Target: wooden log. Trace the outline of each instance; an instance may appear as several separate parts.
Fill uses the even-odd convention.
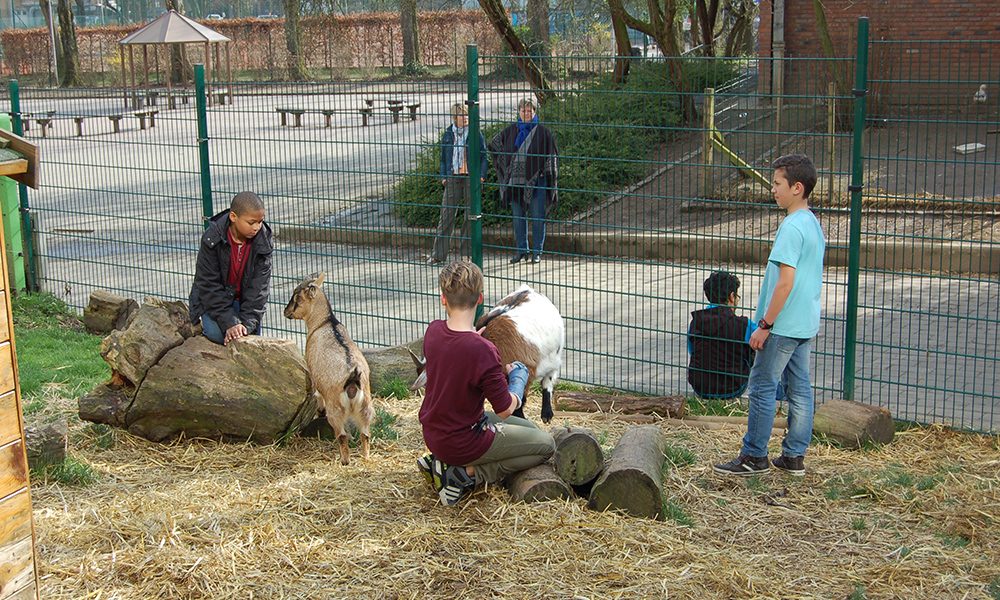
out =
[[[612,453],[607,466],[593,486],[588,504],[590,508],[601,511],[610,509],[622,511],[630,515],[655,519],[663,519],[662,469],[665,459],[665,439],[659,427],[654,425],[631,427],[622,436]]]
[[[508,490],[513,498],[517,501],[522,501],[526,503],[539,502],[557,499],[568,499],[572,497],[572,491],[557,475],[550,461],[512,475],[508,485]]]
[[[556,403],[556,408],[563,410],[595,412],[612,412],[630,414],[637,414],[658,415],[663,417],[682,418],[686,411],[686,399],[682,396],[647,397],[639,396],[615,396],[590,392],[572,391],[561,392]]]
[[[813,429],[814,433],[830,439],[847,448],[856,449],[868,443],[886,444],[892,441],[895,430],[893,420],[890,413],[886,408],[873,406],[845,400],[828,400],[817,407],[814,417]]]
[[[25,427],[25,437],[29,469],[36,470],[41,470],[49,466],[60,465],[65,461],[68,443],[68,428],[66,419],[64,417],[51,422],[35,424]]]
[[[555,472],[563,481],[572,486],[577,486],[585,484],[594,480],[604,468],[604,455],[599,442],[590,430],[577,427],[553,427],[551,431],[556,444],[556,451],[554,456]]]
[[[91,293],[88,305],[85,307],[83,321],[86,329],[92,333],[105,335],[116,329],[124,329],[130,316],[139,308],[136,301],[102,290],[95,290]]]
[[[709,423],[733,424],[745,427],[747,424],[747,416],[731,416],[709,415],[686,415],[683,420],[686,421],[693,421]],[[772,427],[776,429],[783,429],[787,428],[787,419],[783,417],[779,417],[774,420]]]

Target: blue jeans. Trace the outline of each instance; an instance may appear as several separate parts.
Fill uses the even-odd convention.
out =
[[[547,181],[545,177],[540,177],[535,183],[528,209],[531,218],[526,218],[524,207],[518,200],[511,203],[513,218],[513,225],[517,254],[527,254],[529,250],[527,235],[527,222],[531,220],[532,238],[532,253],[538,255],[542,254],[545,236],[546,194]]]
[[[220,345],[224,343],[225,333],[214,319],[206,313],[201,316],[201,322],[203,330],[203,334],[210,340]],[[234,301],[232,307],[235,314],[239,314],[240,305],[239,301]],[[259,335],[260,333],[262,324],[259,324],[257,329],[247,333],[251,335]]]
[[[784,388],[785,399],[788,403],[788,429],[782,444],[782,454],[791,457],[804,456],[812,436],[814,405],[813,391],[810,381],[810,366],[811,340],[786,337],[771,333],[763,348],[756,353],[756,359],[749,375],[748,388],[749,404],[748,431],[744,437],[741,454],[757,457],[766,457],[768,453],[768,444],[775,416],[779,385]]]

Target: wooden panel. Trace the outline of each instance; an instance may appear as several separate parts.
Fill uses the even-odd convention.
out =
[[[30,584],[34,584],[34,573],[32,540],[30,536],[4,546],[0,546],[0,600],[10,598]]]
[[[12,348],[10,342],[5,342],[0,345],[0,394],[4,394],[14,389],[14,376],[12,358]]]
[[[17,408],[16,395],[12,392],[8,392],[6,395],[0,396],[0,446],[4,445],[12,441],[19,439],[21,435],[20,418]]]
[[[31,508],[29,495],[26,490],[0,501],[0,546],[5,545],[32,535],[31,522]]]
[[[9,148],[19,153],[26,159],[27,163],[26,168],[19,174],[12,175],[12,179],[36,189],[38,188],[39,178],[39,154],[37,146],[23,138],[5,130],[0,130],[0,137],[7,139],[9,142]]]
[[[0,342],[5,342],[9,340],[10,336],[8,317],[8,299],[4,291],[0,289]]]
[[[18,440],[0,448],[0,499],[28,486],[28,476],[23,443],[20,437]]]
[[[28,586],[16,591],[10,596],[0,598],[0,600],[38,600],[39,597],[36,591],[35,581],[33,579]]]

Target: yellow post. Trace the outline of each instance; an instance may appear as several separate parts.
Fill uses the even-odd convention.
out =
[[[708,198],[713,189],[712,180],[712,168],[714,160],[713,151],[713,132],[715,131],[714,120],[714,88],[706,88],[705,93],[703,107],[703,123],[704,129],[702,159],[703,180],[702,193],[703,197]]]
[[[836,165],[835,146],[836,120],[836,84],[832,81],[828,83],[828,163],[829,167],[828,184],[828,206],[832,206],[834,195],[834,186]]]

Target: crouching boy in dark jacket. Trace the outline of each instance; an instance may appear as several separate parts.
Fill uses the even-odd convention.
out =
[[[230,209],[212,217],[206,230],[202,236],[198,254],[194,281],[189,298],[191,323],[201,322],[205,336],[217,344],[225,344],[243,336],[260,333],[262,320],[268,296],[273,246],[271,228],[264,222],[265,212],[261,199],[253,192],[243,191],[233,198]]]

